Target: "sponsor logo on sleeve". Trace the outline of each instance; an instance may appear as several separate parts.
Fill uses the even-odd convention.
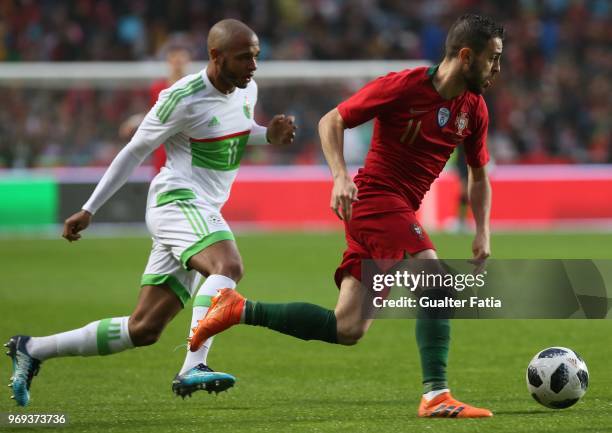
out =
[[[441,107],[438,111],[437,115],[437,119],[439,127],[443,127],[447,124],[449,119],[450,119],[450,110],[446,107]]]

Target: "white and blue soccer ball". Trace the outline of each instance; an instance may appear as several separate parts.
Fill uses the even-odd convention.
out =
[[[536,401],[549,408],[558,409],[568,408],[578,402],[585,393],[588,387],[589,375],[586,363],[576,352],[568,348],[560,347],[551,347],[541,351],[534,356],[527,369],[526,377],[528,390]]]

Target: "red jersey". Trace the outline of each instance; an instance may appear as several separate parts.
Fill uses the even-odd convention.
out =
[[[365,164],[354,178],[361,197],[387,192],[400,195],[415,211],[419,206],[423,197],[442,170],[457,145],[464,145],[467,163],[473,167],[482,167],[489,159],[486,143],[488,124],[488,112],[483,97],[467,90],[463,94],[449,100],[443,99],[431,83],[438,66],[428,68],[422,67],[389,74],[370,82],[347,100],[339,104],[337,108],[347,127],[352,128],[375,118],[370,150],[366,157]]]
[[[154,169],[154,175],[160,172],[161,168],[165,165],[166,159],[166,154],[165,149],[163,145],[161,145],[153,152],[152,157],[152,162]],[[156,81],[151,85],[150,90],[150,105],[154,106],[158,98],[161,91],[167,88],[171,85],[166,79],[161,79]]]

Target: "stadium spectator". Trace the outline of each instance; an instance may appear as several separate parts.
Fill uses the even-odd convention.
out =
[[[475,11],[503,20],[510,34],[521,35],[507,42],[503,69],[511,78],[487,95],[491,117],[490,148],[497,163],[612,163],[611,125],[612,75],[611,3],[606,0],[573,1],[561,0],[542,0],[535,2],[509,2],[502,0],[419,0],[408,2],[397,0],[323,0],[303,2],[297,0],[193,1],[156,2],[104,0],[72,0],[63,2],[22,2],[0,1],[0,61],[71,61],[150,60],[174,32],[182,32],[200,51],[195,53],[194,61],[206,58],[202,41],[211,24],[227,16],[247,21],[261,37],[261,60],[426,59],[435,63],[440,60],[444,46],[439,29],[448,27],[451,19],[461,13]],[[106,165],[118,151],[121,142],[115,135],[121,119],[148,106],[146,89],[106,89],[40,90],[11,87],[0,92],[0,102],[5,109],[0,112],[0,166]],[[304,132],[290,153],[249,155],[245,161],[276,163],[322,163],[313,128],[322,112],[356,89],[347,87],[292,86],[291,102],[283,107],[298,116]],[[266,118],[287,95],[286,88],[269,88],[260,102],[260,116]]]

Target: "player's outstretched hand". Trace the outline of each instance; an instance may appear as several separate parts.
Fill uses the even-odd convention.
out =
[[[472,248],[473,258],[470,262],[476,265],[475,273],[482,273],[484,269],[487,258],[491,255],[490,245],[490,241],[488,233],[477,232],[474,240],[472,244]]]
[[[353,202],[357,201],[357,195],[358,191],[357,187],[349,175],[341,176],[335,179],[332,194],[330,206],[334,212],[341,220],[348,221],[352,215],[352,206]]]
[[[286,145],[291,144],[294,140],[297,127],[295,124],[295,116],[286,116],[282,114],[280,115],[275,115],[272,119],[267,128],[267,141],[272,144],[277,145]]]
[[[79,240],[81,237],[80,232],[88,227],[91,221],[92,216],[88,211],[82,210],[71,216],[65,220],[64,225],[63,235],[62,236],[70,242]]]

